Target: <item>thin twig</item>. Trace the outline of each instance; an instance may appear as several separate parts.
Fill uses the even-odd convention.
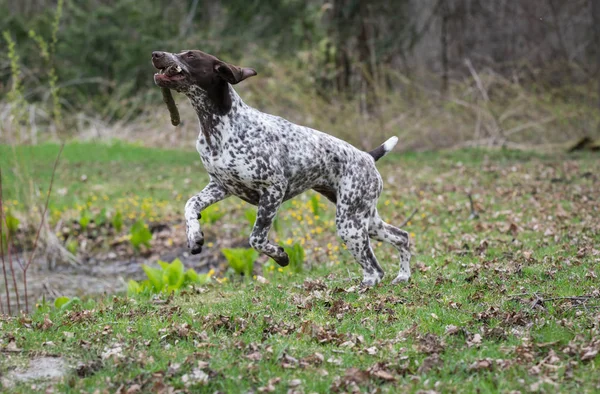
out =
[[[41,219],[40,224],[37,230],[36,237],[33,246],[33,248],[28,261],[23,269],[23,279],[25,295],[26,310],[29,311],[28,304],[27,281],[27,271],[31,264],[33,260],[36,251],[41,230],[44,225],[46,214],[48,209],[49,201],[54,181],[56,171],[60,157],[64,148],[64,142],[60,148],[59,152],[55,160],[51,177],[50,183],[48,189],[44,208]]]
[[[8,231],[8,224],[7,226],[7,255],[9,263],[9,267],[11,272],[11,277],[12,275],[14,289],[17,303],[17,308],[19,312],[21,309],[20,298],[16,280],[16,276],[12,259],[11,244],[11,240],[10,231]],[[5,223],[7,223],[6,218],[5,216]]]
[[[4,219],[0,223],[0,229],[1,229],[3,222],[6,226],[6,244],[7,250],[6,255],[9,262],[9,266],[11,273],[17,303],[17,307],[20,311],[21,307],[20,304],[20,300],[12,258],[11,248],[12,238],[11,240],[10,228],[8,225],[7,217],[3,212],[2,198],[2,194],[1,171],[0,174],[0,220]],[[4,253],[2,253],[3,267],[7,297],[7,307],[10,315],[11,314],[10,293],[8,289],[8,284],[5,266],[4,257]],[[2,231],[0,230],[0,243],[2,243],[2,239],[1,235]]]
[[[2,266],[5,285],[6,294],[7,302],[8,314],[11,315],[10,299],[10,295],[8,287],[8,281],[6,271],[6,264],[4,256],[4,246],[3,239],[4,241],[3,232],[3,207],[2,184],[2,172],[0,167],[0,257],[2,261]],[[0,303],[1,313],[4,314],[4,308],[2,302],[0,298]]]
[[[473,220],[474,219],[478,219],[479,217],[479,215],[475,209],[472,197],[473,196],[469,193],[467,194],[469,199],[470,205],[471,215],[470,213],[469,219]]]
[[[399,227],[404,227],[415,215],[418,211],[418,208],[415,208],[413,212],[401,223]]]

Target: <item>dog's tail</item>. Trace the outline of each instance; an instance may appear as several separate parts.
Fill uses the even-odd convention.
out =
[[[381,145],[368,153],[373,157],[375,161],[379,160],[380,158],[384,156],[394,148],[398,141],[398,137],[394,136],[390,138],[387,141]]]

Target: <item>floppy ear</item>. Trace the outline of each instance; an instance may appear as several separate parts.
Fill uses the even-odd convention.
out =
[[[220,77],[226,81],[231,84],[236,84],[240,82],[249,77],[257,75],[257,73],[254,69],[248,68],[243,68],[239,67],[223,62],[219,62],[214,67],[215,71]]]

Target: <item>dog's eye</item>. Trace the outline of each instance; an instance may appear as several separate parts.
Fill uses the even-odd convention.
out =
[[[194,56],[193,52],[190,51],[186,53],[186,57],[189,58],[193,58]]]

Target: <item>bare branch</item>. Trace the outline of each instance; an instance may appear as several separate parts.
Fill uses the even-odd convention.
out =
[[[469,193],[467,194],[469,199],[470,205],[471,215],[470,213],[469,219],[473,220],[474,219],[478,219],[479,217],[479,215],[476,210],[473,202],[472,195]]]
[[[413,212],[399,225],[400,228],[404,227],[415,215],[418,211],[418,208],[415,208]]]
[[[29,259],[23,269],[23,279],[25,295],[26,310],[29,311],[28,304],[27,281],[27,271],[31,264],[33,260],[36,251],[41,230],[44,225],[46,215],[48,208],[51,193],[58,164],[60,158],[64,147],[64,142],[61,146],[57,156],[55,160],[52,173],[51,178],[46,197],[44,209],[42,213],[41,221],[36,233],[36,237],[33,246]]]
[[[10,297],[10,293],[8,287],[8,279],[6,271],[6,262],[4,257],[3,228],[3,219],[4,215],[3,210],[2,180],[2,171],[0,167],[0,257],[2,262],[2,266],[5,285],[7,304],[8,314],[11,315]],[[0,302],[1,312],[4,313],[4,309],[2,305],[3,305],[1,299]],[[8,240],[8,234],[7,237]]]

